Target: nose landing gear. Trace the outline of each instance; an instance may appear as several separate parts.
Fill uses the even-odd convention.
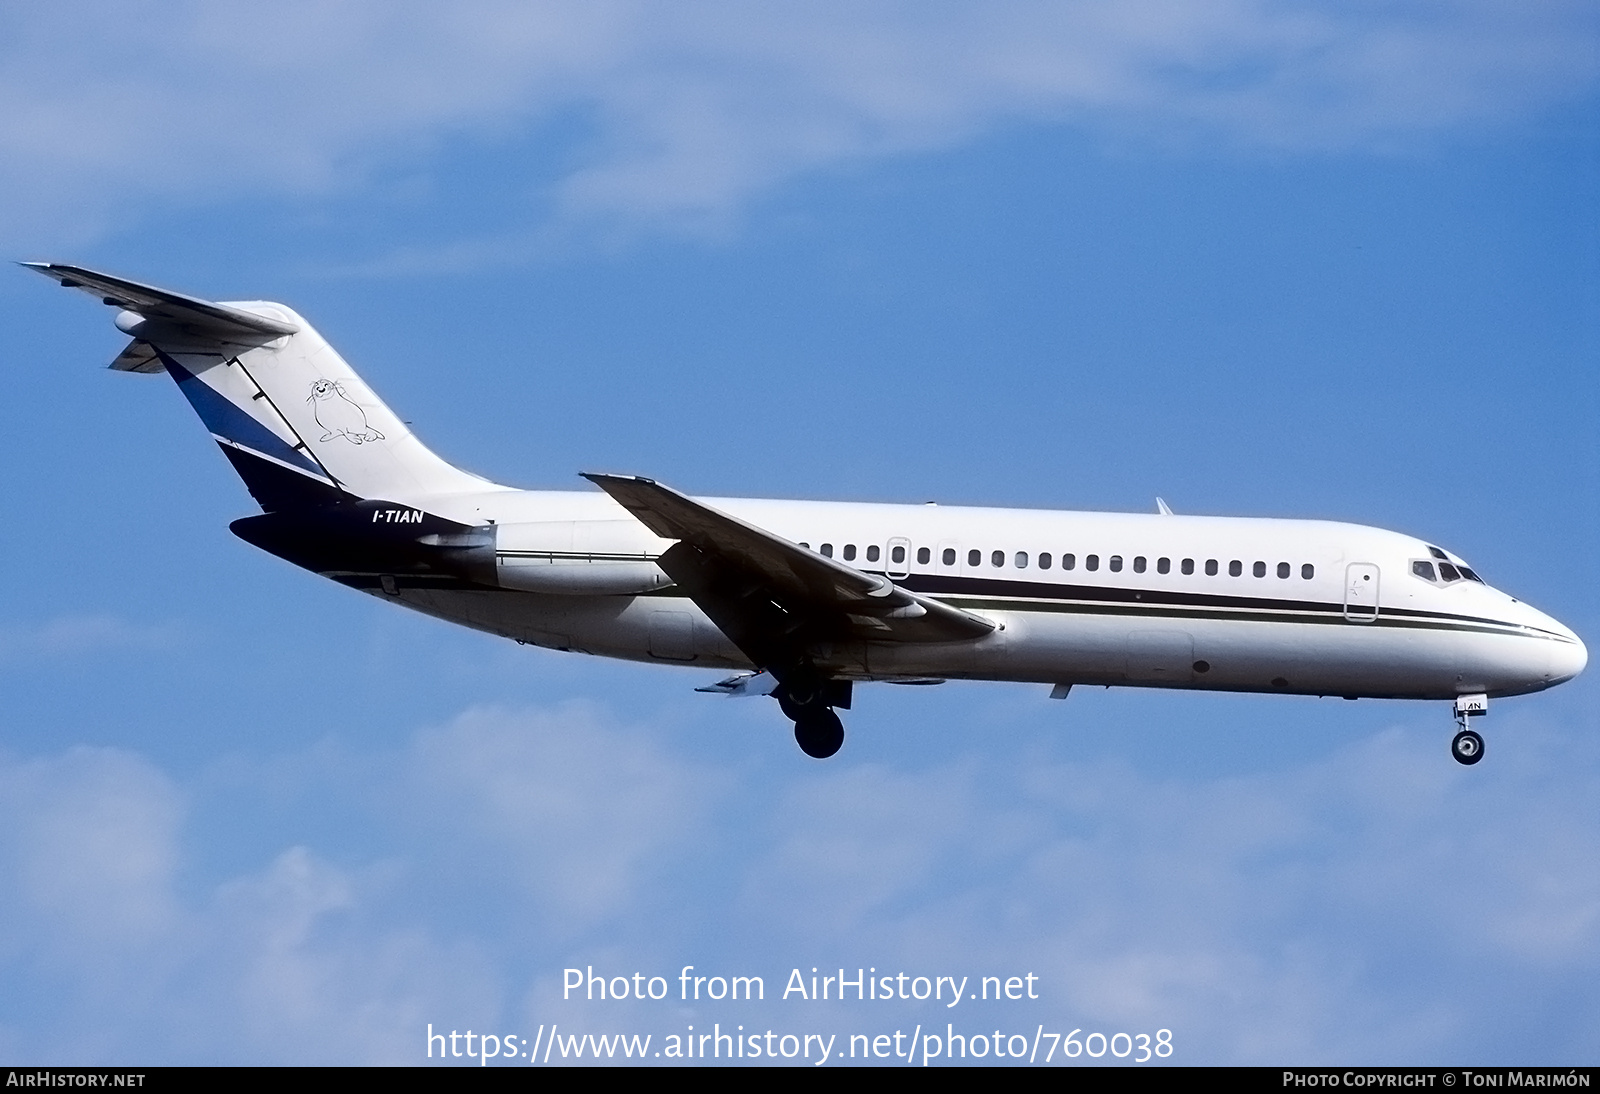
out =
[[[1456,734],[1452,742],[1452,754],[1456,761],[1464,765],[1475,765],[1482,758],[1484,747],[1483,739],[1476,731],[1465,729]]]
[[[1485,747],[1483,739],[1478,733],[1468,727],[1468,719],[1486,713],[1487,707],[1487,695],[1478,694],[1459,696],[1455,703],[1455,719],[1458,729],[1451,746],[1452,755],[1457,762],[1469,766],[1477,763],[1482,759]]]

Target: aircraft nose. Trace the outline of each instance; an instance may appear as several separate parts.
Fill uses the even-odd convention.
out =
[[[1546,664],[1544,670],[1546,686],[1552,686],[1574,678],[1582,672],[1587,665],[1588,653],[1585,645],[1575,632],[1554,618],[1531,608],[1534,617],[1528,622],[1535,630],[1543,633]]]
[[[1512,601],[1508,612],[1500,618],[1521,630],[1521,637],[1508,644],[1500,644],[1490,666],[1483,669],[1489,692],[1510,695],[1542,690],[1562,683],[1579,675],[1587,665],[1588,651],[1582,640],[1569,628],[1550,616],[1526,604]]]
[[[1571,641],[1557,644],[1551,655],[1552,683],[1559,683],[1573,678],[1580,674],[1586,666],[1588,657],[1586,646],[1575,634],[1563,627],[1561,629],[1570,635]]]

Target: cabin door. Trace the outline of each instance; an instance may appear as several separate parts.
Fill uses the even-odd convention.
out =
[[[1379,566],[1368,563],[1352,563],[1347,567],[1345,589],[1344,614],[1346,619],[1352,622],[1367,623],[1375,621],[1379,613]]]

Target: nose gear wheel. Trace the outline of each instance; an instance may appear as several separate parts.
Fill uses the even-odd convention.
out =
[[[1481,761],[1484,751],[1484,743],[1482,737],[1474,730],[1462,730],[1456,734],[1452,742],[1452,754],[1458,763],[1465,765],[1472,765]]]

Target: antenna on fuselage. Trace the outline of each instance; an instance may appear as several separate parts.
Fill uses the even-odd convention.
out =
[[[1162,497],[1156,496],[1156,503],[1158,514],[1170,516],[1174,513]]]

